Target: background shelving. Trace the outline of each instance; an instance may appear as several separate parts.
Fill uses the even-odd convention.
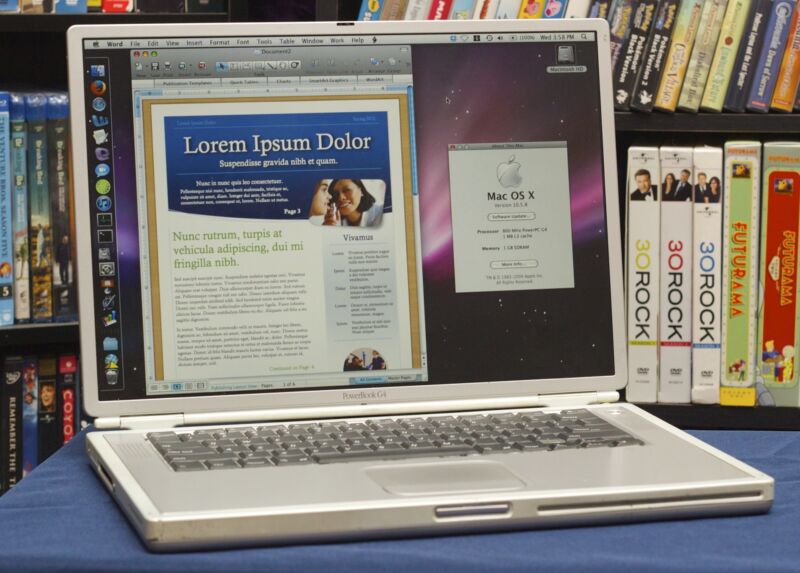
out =
[[[296,0],[292,2],[275,2],[257,3],[244,0],[229,0],[228,11],[223,13],[173,14],[129,14],[17,15],[0,17],[0,53],[14,55],[0,59],[0,85],[44,89],[66,89],[65,32],[72,25],[102,23],[158,23],[248,21],[279,18],[287,12],[285,7],[291,3],[300,19],[334,20],[355,20],[362,0]],[[615,118],[617,137],[617,154],[620,191],[620,206],[624,215],[625,164],[627,147],[636,144],[652,145],[677,144],[687,145],[718,144],[730,139],[749,138],[762,140],[790,138],[800,133],[800,114],[677,114],[617,112]],[[786,408],[738,408],[714,406],[653,404],[642,406],[647,410],[675,425],[685,428],[800,429],[800,409]],[[44,348],[78,344],[78,323],[62,323],[42,325],[21,325],[0,330],[0,354],[26,347]]]

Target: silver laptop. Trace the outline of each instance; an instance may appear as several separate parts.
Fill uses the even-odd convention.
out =
[[[242,24],[74,27],[68,33],[85,405],[100,430],[86,439],[91,464],[150,549],[165,550],[444,533],[767,511],[773,499],[773,479],[618,399],[627,381],[620,230],[607,25],[599,20],[351,24]]]

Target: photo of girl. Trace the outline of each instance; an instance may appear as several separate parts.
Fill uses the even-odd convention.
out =
[[[381,180],[343,179],[321,180],[317,185],[309,212],[309,219],[312,224],[326,226],[376,227],[380,224],[383,212],[386,187],[385,183]]]
[[[676,179],[673,173],[667,173],[665,177],[664,183],[662,189],[662,194],[663,200],[668,201],[675,200],[675,193],[677,185]]]

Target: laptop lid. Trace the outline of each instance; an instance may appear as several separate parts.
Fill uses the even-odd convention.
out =
[[[79,260],[81,338],[86,409],[95,416],[234,411],[571,393],[619,389],[625,385],[623,298],[608,34],[605,21],[246,24],[73,27],[68,34]]]

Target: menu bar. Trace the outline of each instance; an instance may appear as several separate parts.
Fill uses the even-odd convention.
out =
[[[477,34],[473,33],[453,34],[403,34],[323,36],[247,37],[170,38],[124,39],[84,39],[84,48],[88,50],[127,49],[206,48],[221,48],[288,47],[390,45],[420,43],[432,44],[504,42],[544,42],[583,41],[590,42],[595,40],[595,32],[576,32],[504,33]]]

